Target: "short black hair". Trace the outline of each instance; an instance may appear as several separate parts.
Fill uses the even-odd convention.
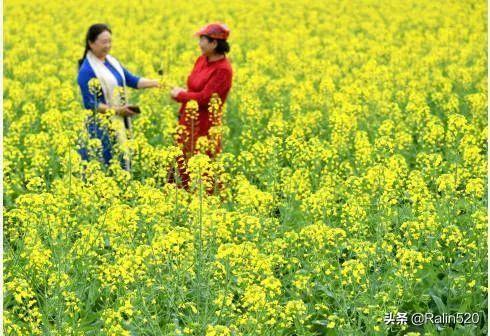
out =
[[[230,50],[230,46],[226,40],[222,39],[216,39],[206,35],[201,35],[205,37],[206,37],[209,42],[213,42],[215,40],[217,41],[217,45],[215,49],[215,52],[219,54],[224,54],[229,52]]]

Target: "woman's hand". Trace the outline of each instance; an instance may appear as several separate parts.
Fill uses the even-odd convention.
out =
[[[176,98],[180,92],[183,92],[187,90],[184,89],[179,87],[175,87],[171,90],[170,94],[172,98]]]
[[[132,111],[128,108],[128,105],[125,105],[121,106],[115,107],[116,116],[117,115],[124,117],[130,117],[135,115],[138,114]]]

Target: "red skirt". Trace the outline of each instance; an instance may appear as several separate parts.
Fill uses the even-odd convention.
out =
[[[180,177],[180,183],[176,177],[177,172],[171,169],[169,173],[168,183],[174,182],[188,190],[190,181],[189,174],[186,168],[189,159],[194,155],[200,153],[208,155],[212,160],[222,151],[222,141],[219,126],[221,126],[221,113],[213,114],[206,110],[200,110],[193,116],[188,114],[186,110],[182,110],[179,116],[179,123],[175,135],[175,139],[178,146],[182,149],[183,155],[177,158],[178,174]]]

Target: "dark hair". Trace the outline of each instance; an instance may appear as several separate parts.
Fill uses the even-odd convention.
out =
[[[90,50],[89,44],[89,40],[91,42],[95,42],[95,41],[99,35],[105,31],[109,31],[112,35],[112,32],[108,25],[100,23],[96,24],[94,24],[90,26],[87,32],[85,40],[85,48],[83,56],[78,62],[79,64],[79,68],[80,68],[83,62],[86,57],[88,50]]]
[[[205,37],[206,37],[209,42],[213,42],[215,40],[217,41],[217,45],[215,49],[215,52],[220,54],[224,54],[229,52],[230,51],[230,47],[227,41],[222,39],[217,39],[210,37],[206,35],[201,35]]]

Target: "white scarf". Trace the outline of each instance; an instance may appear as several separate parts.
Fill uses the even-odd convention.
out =
[[[86,56],[90,65],[92,68],[96,76],[100,81],[105,100],[108,105],[111,106],[122,104],[118,97],[114,96],[114,90],[119,86],[116,78],[113,73],[109,70],[102,60],[97,57],[89,50]],[[126,98],[126,82],[124,72],[122,67],[118,61],[115,58],[108,54],[105,59],[117,70],[121,77],[123,81],[123,89],[124,95]]]
[[[98,58],[89,50],[86,56],[88,61],[100,83],[106,103],[110,106],[121,105],[123,102],[117,90],[118,94],[114,94],[116,88],[119,87],[117,80],[113,73],[107,68],[103,61]],[[130,153],[127,147],[128,134],[127,133],[131,128],[131,119],[128,117],[122,117],[118,115],[115,115],[111,117],[113,127],[115,131],[117,140],[121,146],[126,164],[126,169],[129,170],[130,164]],[[106,59],[118,72],[122,78],[123,84],[124,103],[127,104],[126,83],[124,72],[122,67],[116,59],[110,55],[106,55]]]

